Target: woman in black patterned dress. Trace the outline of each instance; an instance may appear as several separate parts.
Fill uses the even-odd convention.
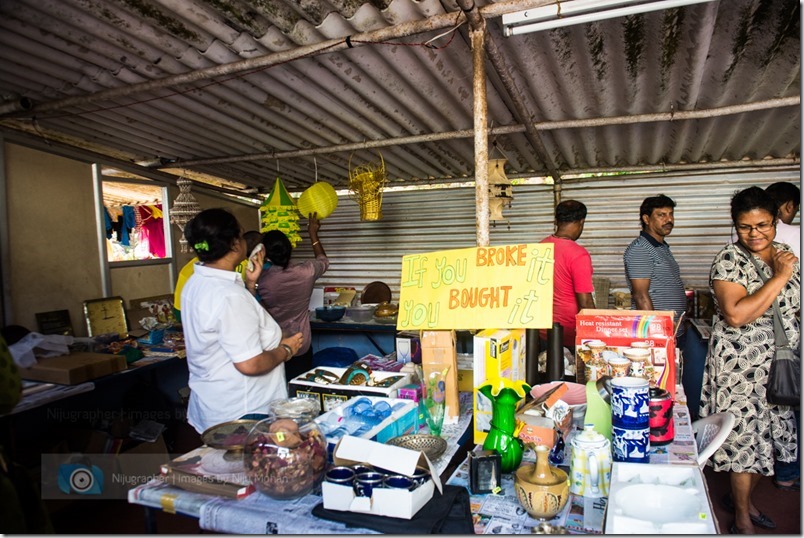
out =
[[[775,202],[759,187],[751,187],[735,194],[731,201],[731,214],[739,242],[758,262],[768,281],[764,282],[748,255],[735,244],[726,245],[715,257],[710,274],[710,287],[715,299],[716,315],[710,340],[704,379],[700,415],[705,416],[724,411],[730,411],[737,419],[734,428],[710,461],[716,472],[730,472],[731,496],[735,510],[735,521],[731,529],[732,533],[754,534],[754,525],[774,529],[775,523],[754,505],[751,494],[761,477],[774,475],[774,460],[795,461],[797,454],[796,425],[792,408],[767,403],[765,389],[770,364],[774,355],[773,300],[778,299],[784,326],[791,347],[797,349],[799,344],[800,276],[799,261],[786,245],[774,242],[777,210]]]

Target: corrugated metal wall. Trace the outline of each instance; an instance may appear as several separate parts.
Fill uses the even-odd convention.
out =
[[[579,242],[589,250],[593,260],[595,275],[610,278],[612,287],[626,286],[622,257],[624,250],[640,231],[639,208],[643,198],[664,193],[676,202],[674,232],[666,239],[679,265],[685,285],[694,288],[707,288],[711,262],[718,251],[730,240],[732,229],[730,214],[730,199],[734,192],[752,185],[764,187],[777,181],[800,183],[799,170],[782,173],[761,172],[689,175],[636,176],[589,180],[572,184],[565,184],[561,199],[575,198],[585,203],[589,210],[584,233]]]
[[[800,182],[799,169],[786,172],[723,173],[706,175],[620,176],[610,179],[596,178],[563,183],[562,199],[577,199],[586,204],[589,210],[584,233],[579,242],[590,251],[596,276],[610,278],[612,288],[625,286],[622,256],[624,249],[639,233],[639,206],[645,197],[663,193],[676,201],[676,227],[668,241],[681,268],[687,287],[706,287],[711,260],[730,237],[729,200],[734,191],[753,185],[765,186],[777,181]],[[402,255],[475,246],[475,188],[385,192],[382,207],[383,219],[376,222],[359,222],[359,206],[354,200],[342,198],[335,213],[324,221],[319,235],[333,265],[319,282],[322,286],[337,285],[355,287],[358,291],[371,281],[382,280],[392,288],[394,301],[398,300]],[[498,223],[490,230],[491,245],[539,241],[553,231],[553,187],[549,185],[522,185],[514,187],[514,205],[503,212],[511,224]],[[312,256],[307,239],[299,245],[295,256],[300,259]]]

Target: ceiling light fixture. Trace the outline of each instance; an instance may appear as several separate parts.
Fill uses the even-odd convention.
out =
[[[502,22],[505,37],[578,24],[581,24],[630,15],[679,7],[706,2],[713,0],[657,0],[653,1],[639,0],[571,0],[569,1],[559,1],[554,4],[503,15]]]

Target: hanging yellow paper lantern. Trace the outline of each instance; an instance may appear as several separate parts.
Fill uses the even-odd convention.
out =
[[[297,208],[302,217],[308,218],[311,213],[316,213],[319,220],[322,220],[332,214],[338,204],[338,198],[334,188],[329,183],[323,182],[317,182],[303,192],[297,201]]]

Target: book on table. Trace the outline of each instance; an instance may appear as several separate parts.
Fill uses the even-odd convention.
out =
[[[199,493],[204,493],[238,499],[244,498],[255,491],[244,470],[242,455],[227,455],[226,450],[202,446],[187,453],[161,466],[162,479],[167,483],[182,489]]]

